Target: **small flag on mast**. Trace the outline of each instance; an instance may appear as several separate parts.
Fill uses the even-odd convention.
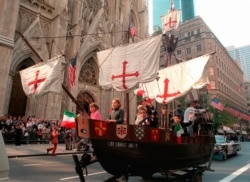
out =
[[[134,25],[131,25],[130,28],[129,32],[131,37],[134,38],[136,33],[136,29]]]
[[[169,13],[163,16],[162,17],[162,33],[165,34],[165,33],[174,29],[177,29],[179,25],[180,21],[180,11],[178,10],[171,10]]]
[[[131,18],[130,17],[129,30],[129,34],[131,38],[134,38],[136,33],[136,30],[135,25]]]

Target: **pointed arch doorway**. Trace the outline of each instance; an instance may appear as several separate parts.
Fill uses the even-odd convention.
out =
[[[90,114],[89,111],[89,104],[93,102],[94,102],[94,98],[87,92],[80,92],[77,97],[77,102],[81,105],[82,105],[85,110],[88,114]],[[78,114],[80,112],[80,108],[77,106],[76,110]]]
[[[13,116],[23,116],[25,115],[25,111],[26,107],[27,97],[24,92],[22,88],[21,79],[20,75],[18,74],[17,74],[13,77],[13,81],[11,95],[8,112],[10,114]]]
[[[23,90],[21,80],[20,74],[18,72],[24,69],[33,65],[35,64],[31,58],[28,58],[24,60],[17,66],[16,70],[16,74],[12,77],[12,87],[9,104],[8,113],[12,115],[13,116],[25,116],[27,100],[28,99]]]

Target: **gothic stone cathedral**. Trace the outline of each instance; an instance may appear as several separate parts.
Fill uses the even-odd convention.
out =
[[[25,117],[34,116],[44,119],[52,119],[61,120],[64,108],[74,112],[79,109],[64,90],[59,94],[50,93],[43,96],[39,96],[32,98],[26,96],[23,91],[19,71],[26,68],[49,59],[56,55],[64,54],[66,59],[65,69],[63,77],[65,86],[67,87],[67,65],[70,59],[77,55],[77,67],[76,82],[74,87],[70,91],[80,104],[84,106],[93,101],[99,105],[103,118],[107,118],[112,98],[119,97],[123,103],[123,107],[125,107],[124,94],[111,90],[103,90],[98,83],[99,67],[98,69],[96,52],[133,41],[137,42],[148,36],[147,14],[148,14],[144,0],[14,0],[14,2],[9,0],[0,0],[0,53],[1,57],[0,76],[1,81],[0,88],[0,115],[10,114],[16,116],[20,115]],[[135,107],[130,109],[132,120],[134,119],[136,108],[136,96],[130,93],[130,103],[134,103]],[[131,21],[136,27],[136,35],[133,40],[128,35],[128,31]]]

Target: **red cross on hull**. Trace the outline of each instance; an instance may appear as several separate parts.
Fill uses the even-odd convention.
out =
[[[166,103],[167,98],[176,96],[182,93],[179,91],[178,91],[174,93],[168,93],[168,89],[169,79],[165,79],[164,82],[164,94],[162,95],[157,95],[157,97],[162,98],[163,98],[163,103]]]
[[[38,84],[45,81],[46,80],[46,76],[45,78],[38,78],[38,76],[40,72],[41,71],[37,70],[36,73],[35,79],[32,81],[28,83],[28,86],[34,85],[34,89],[33,94],[35,94],[37,92]]]
[[[137,77],[139,76],[139,72],[137,71],[133,73],[126,73],[126,66],[128,63],[127,61],[123,61],[122,63],[123,65],[122,74],[120,75],[112,75],[111,79],[113,80],[117,78],[122,78],[122,85],[124,89],[128,89],[128,87],[126,85],[126,77],[130,77],[133,76]]]

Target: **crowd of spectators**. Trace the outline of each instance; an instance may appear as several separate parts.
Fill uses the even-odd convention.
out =
[[[60,132],[59,139],[59,143],[64,143],[64,140],[65,128],[61,128],[59,120],[45,120],[38,118],[34,116],[30,116],[27,118],[19,116],[18,117],[9,115],[8,115],[3,118],[3,116],[0,120],[0,129],[2,134],[5,141],[5,143],[13,143],[17,142],[17,138],[20,142],[25,143],[48,143],[50,142],[51,130],[54,125],[56,125]],[[20,143],[15,143],[18,144]]]

